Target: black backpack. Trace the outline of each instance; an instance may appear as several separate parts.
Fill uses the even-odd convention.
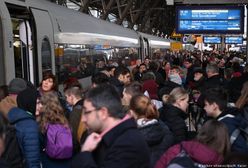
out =
[[[196,162],[192,160],[188,154],[183,147],[181,143],[180,144],[180,152],[175,158],[171,160],[167,167],[168,168],[205,168],[206,166]]]
[[[24,168],[24,161],[20,147],[16,136],[16,131],[14,127],[15,126],[7,126],[6,132],[5,143],[5,148],[4,152],[2,156],[2,158],[7,164],[9,168]]]

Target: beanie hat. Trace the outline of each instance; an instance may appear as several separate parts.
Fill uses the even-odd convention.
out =
[[[13,78],[15,79],[11,80],[8,87],[9,87],[9,93],[12,94],[17,94],[22,91],[26,89],[27,87],[27,83],[24,79],[20,78]]]
[[[35,117],[36,106],[36,102],[38,97],[38,92],[35,88],[27,87],[27,88],[19,93],[17,97],[17,106],[22,109],[26,111],[27,111],[31,112]]]

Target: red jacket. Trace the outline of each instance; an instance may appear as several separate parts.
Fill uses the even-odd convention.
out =
[[[207,165],[221,164],[223,161],[223,157],[214,150],[205,145],[200,143],[196,141],[185,141],[181,143],[186,152],[188,153],[192,160],[193,160],[201,164],[209,164]],[[168,149],[161,157],[157,162],[155,168],[165,168],[170,162],[173,159],[180,153],[180,148],[181,150],[180,144],[176,144]]]

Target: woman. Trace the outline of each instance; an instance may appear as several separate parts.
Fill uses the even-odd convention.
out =
[[[175,159],[178,158],[182,150],[182,149],[186,152],[190,159],[196,163],[202,164],[205,165],[220,165],[223,161],[225,156],[229,153],[230,149],[230,143],[229,138],[228,131],[224,124],[216,120],[208,120],[203,126],[199,131],[199,132],[195,140],[187,141],[185,141],[180,144],[175,145],[170,148],[164,153],[160,159],[156,164],[155,168],[164,168],[169,166],[172,161],[174,165],[175,164],[178,164],[182,166],[184,162],[175,162]],[[185,162],[185,157],[184,160]]]
[[[151,167],[153,167],[156,162],[160,157],[164,151],[165,151],[174,143],[174,139],[173,135],[168,128],[164,123],[158,121],[159,114],[157,110],[149,98],[143,95],[136,95],[131,99],[130,104],[130,112],[131,116],[133,116],[137,122],[138,128],[140,131],[144,136],[149,146],[151,155]]]
[[[40,126],[40,130],[44,138],[43,139],[43,145],[42,162],[43,168],[58,167],[66,168],[69,167],[70,158],[61,159],[56,157],[57,158],[52,157],[50,153],[47,152],[50,151],[50,150],[48,145],[50,136],[59,135],[60,135],[61,132],[56,128],[57,133],[56,131],[51,135],[50,135],[51,129],[56,130],[53,128],[59,126],[59,129],[63,129],[71,135],[71,131],[69,127],[68,122],[64,114],[64,111],[60,104],[58,97],[55,93],[48,93],[44,95],[43,95],[40,100],[40,104],[41,106],[36,113],[36,114],[40,115],[40,120],[39,122]],[[69,139],[67,139],[68,143],[71,147],[70,152],[72,153],[72,135]],[[55,139],[60,140],[60,136],[56,136]]]
[[[170,93],[167,99],[167,101],[163,100],[165,103],[162,108],[160,112],[160,119],[166,123],[169,127],[173,134],[174,134],[176,143],[178,143],[182,141],[187,139],[187,127],[185,121],[187,117],[187,110],[188,106],[189,96],[186,90],[180,87],[175,87]]]
[[[51,92],[57,92],[57,85],[56,78],[51,72],[47,72],[43,74],[43,78],[40,84],[40,88],[39,86],[38,90],[41,96],[46,93]]]

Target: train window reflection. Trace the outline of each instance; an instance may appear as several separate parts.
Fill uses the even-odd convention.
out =
[[[75,77],[79,79],[85,78],[90,76],[94,73],[104,70],[108,65],[112,61],[125,64],[130,66],[131,59],[138,59],[138,49],[134,48],[117,48],[112,46],[102,45],[84,45],[62,44],[55,44],[55,55],[56,75],[58,78],[59,83],[63,83],[67,78],[71,77]]]
[[[52,61],[51,52],[51,48],[49,40],[46,38],[44,38],[42,42],[41,54],[42,60],[42,69],[43,73],[45,71],[51,70],[52,68]]]

